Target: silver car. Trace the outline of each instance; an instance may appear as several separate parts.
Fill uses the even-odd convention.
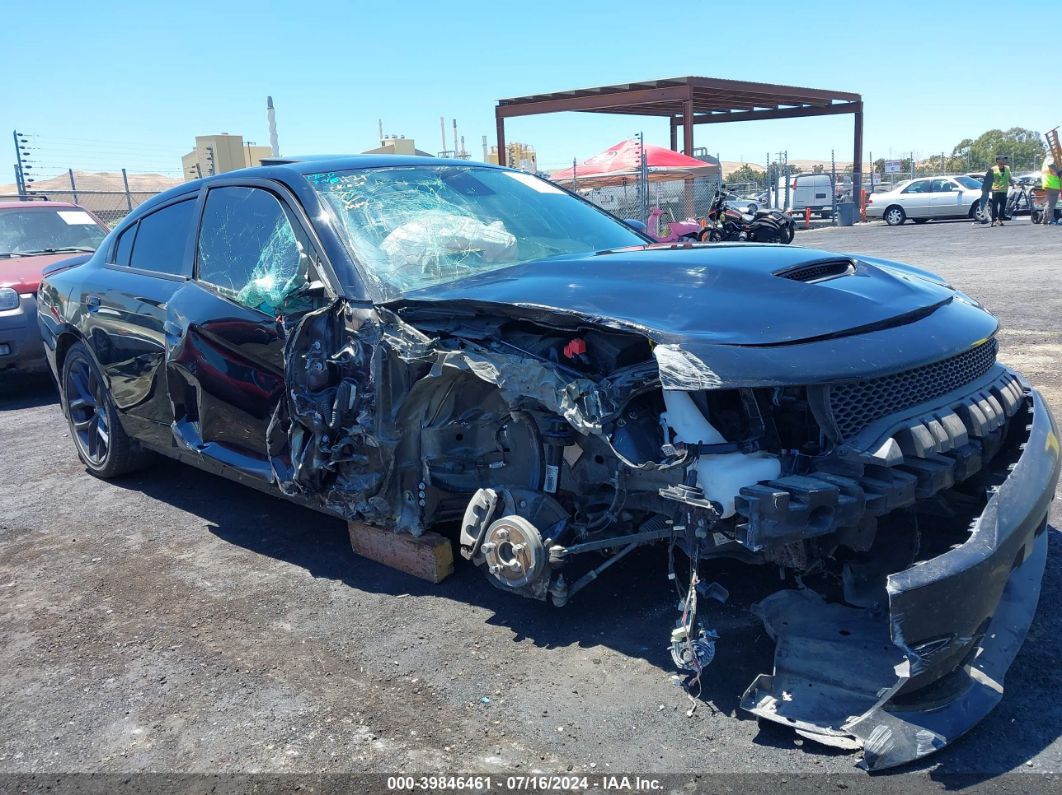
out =
[[[916,223],[924,223],[931,219],[978,217],[978,206],[981,196],[981,183],[965,175],[917,178],[899,183],[889,191],[871,194],[867,199],[866,214],[868,218],[882,218],[890,225],[901,225],[909,218]]]

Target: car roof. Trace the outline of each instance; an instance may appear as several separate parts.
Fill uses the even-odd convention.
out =
[[[500,168],[495,165],[466,160],[440,158],[408,155],[335,155],[323,154],[274,158],[267,158],[262,166],[242,169],[225,174],[224,176],[249,175],[266,168],[283,168],[303,175],[324,172],[395,166],[435,166],[439,165],[456,166],[480,166],[490,168]]]
[[[197,192],[202,185],[239,177],[270,179],[282,179],[286,176],[304,179],[306,175],[324,172],[402,166],[449,166],[466,167],[471,166],[495,169],[505,169],[500,166],[475,161],[406,155],[307,155],[290,157],[266,158],[263,165],[230,171],[193,180],[174,187],[148,199],[125,218],[129,219],[138,218],[162,204],[183,195]]]

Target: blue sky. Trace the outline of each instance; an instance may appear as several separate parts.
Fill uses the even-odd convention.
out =
[[[1042,132],[1062,123],[1062,69],[1056,37],[1050,70],[1040,49],[1045,34],[1033,24],[1038,7],[1052,20],[1059,6],[1048,2],[1024,4],[1020,13],[1001,13],[999,3],[972,1],[758,3],[743,17],[740,3],[554,2],[377,2],[233,0],[122,3],[57,0],[8,8],[0,39],[7,74],[0,91],[1,183],[11,180],[12,128],[38,136],[35,156],[45,168],[180,170],[180,155],[191,149],[195,135],[226,131],[266,144],[265,96],[271,93],[276,101],[281,148],[284,153],[354,152],[376,145],[380,117],[387,133],[404,134],[432,153],[441,148],[439,117],[456,118],[469,150],[479,156],[483,134],[494,144],[493,104],[499,97],[692,74],[860,92],[865,100],[865,150],[875,156],[932,155],[993,127],[1025,126]],[[766,151],[788,150],[790,159],[851,159],[851,116],[699,127],[695,142],[726,160],[763,161]],[[667,122],[653,118],[562,114],[512,120],[506,137],[535,145],[543,167],[562,167],[644,129],[648,141],[668,145]]]

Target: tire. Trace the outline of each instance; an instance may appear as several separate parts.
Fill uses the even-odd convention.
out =
[[[1043,211],[1038,209],[1033,209],[1030,214],[1030,219],[1033,224],[1038,224],[1042,223],[1043,217]]]
[[[984,223],[987,217],[987,215],[979,211],[980,202],[975,202],[971,207],[967,218]]]
[[[102,374],[84,343],[78,341],[68,351],[63,362],[60,389],[63,410],[67,417],[71,435],[80,459],[91,474],[102,479],[114,478],[145,467],[152,459],[151,454],[143,450],[126,434],[119,421]]]
[[[912,218],[914,219],[910,219],[916,224],[925,224],[928,220],[929,219],[923,218]]]
[[[795,223],[791,222],[787,224],[785,239],[785,244],[791,244],[795,237],[795,232],[796,230]]]
[[[902,207],[896,205],[892,205],[885,210],[883,214],[883,218],[888,225],[893,226],[902,225],[906,219],[906,214]]]

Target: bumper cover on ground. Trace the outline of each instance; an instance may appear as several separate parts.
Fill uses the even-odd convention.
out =
[[[1002,698],[1004,676],[1022,644],[1035,611],[1047,554],[1046,518],[1059,473],[1059,439],[1050,414],[1038,393],[1029,389],[1028,414],[1022,408],[1012,422],[1031,423],[1028,439],[1012,471],[989,499],[965,543],[887,578],[888,611],[830,603],[811,590],[786,590],[771,595],[756,607],[777,645],[774,675],[759,675],[743,696],[741,707],[760,717],[787,725],[812,740],[839,747],[864,749],[863,766],[871,770],[888,768],[927,755],[949,743],[980,721]]]

